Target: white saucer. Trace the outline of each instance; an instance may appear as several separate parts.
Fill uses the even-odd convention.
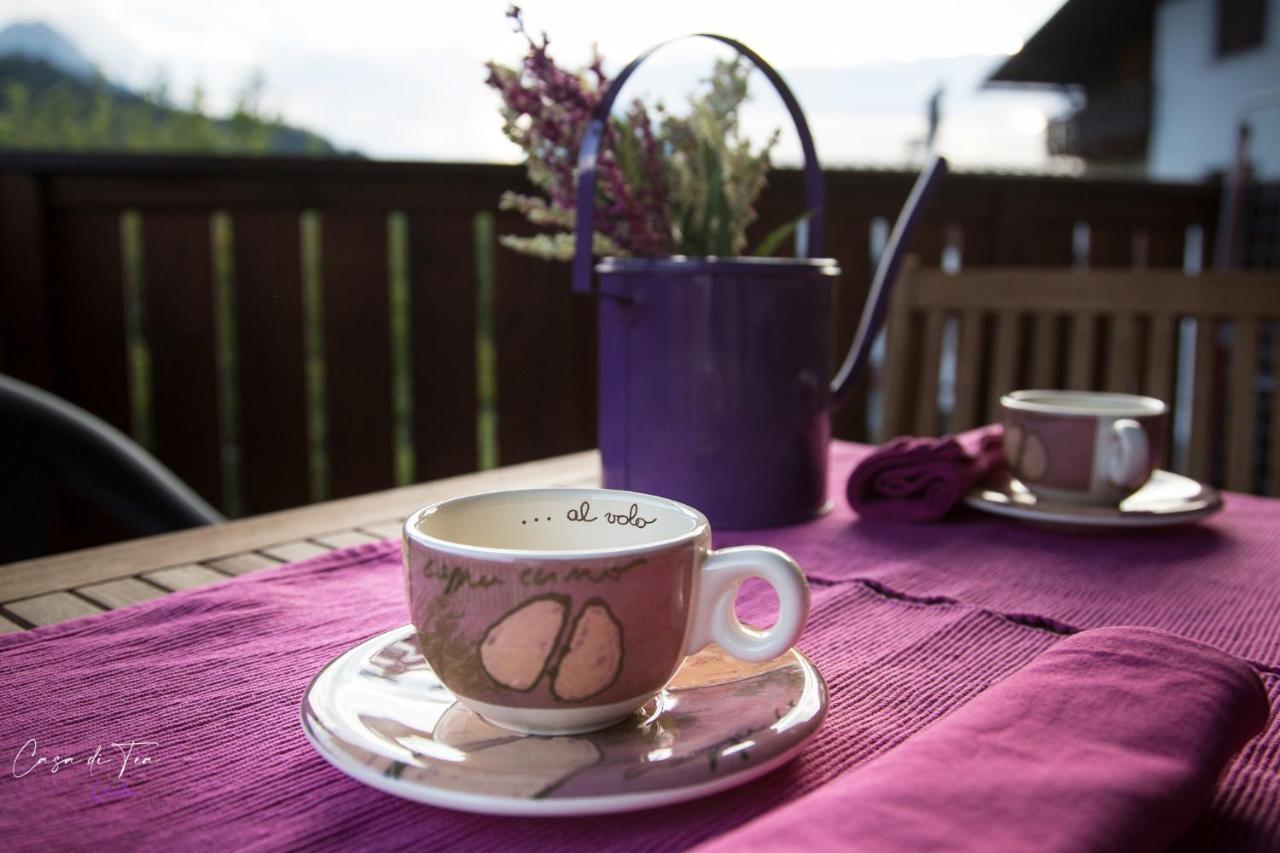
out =
[[[582,735],[549,737],[523,736],[495,726],[457,703],[420,654],[416,633],[407,625],[367,640],[329,663],[309,685],[301,705],[302,726],[309,741],[328,762],[356,780],[401,797],[446,808],[500,815],[579,815],[631,811],[693,799],[728,789],[763,775],[798,754],[820,727],[827,708],[827,687],[812,663],[795,649],[768,663],[748,664],[729,657],[714,646],[686,660],[668,688],[629,719],[610,728]]]
[[[1217,490],[1190,478],[1169,471],[1157,470],[1146,484],[1117,507],[1083,506],[1037,500],[1022,483],[1005,472],[994,475],[968,493],[964,499],[966,505],[979,510],[1031,522],[1078,527],[1140,528],[1180,524],[1206,517],[1220,510],[1223,502]]]

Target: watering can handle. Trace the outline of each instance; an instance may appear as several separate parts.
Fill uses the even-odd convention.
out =
[[[675,41],[693,37],[709,38],[727,45],[754,64],[766,77],[782,99],[795,125],[804,155],[804,181],[808,219],[806,228],[797,230],[797,252],[804,257],[820,256],[823,250],[825,193],[823,179],[811,133],[797,100],[781,77],[763,58],[739,41],[718,34],[698,33],[658,44],[633,59],[611,82],[601,101],[597,104],[580,144],[577,169],[578,173],[575,230],[576,248],[572,271],[573,291],[586,294],[592,291],[593,246],[592,242],[597,157],[611,110],[624,85],[641,63],[657,50]]]
[[[902,263],[906,249],[927,206],[948,168],[944,158],[934,155],[922,170],[894,227],[881,258],[851,347],[830,388],[833,405],[840,406],[848,397],[855,380],[864,369],[887,310],[889,294]],[[597,104],[579,147],[575,236],[576,248],[572,272],[573,290],[583,294],[592,292],[592,239],[597,159],[610,112],[625,83],[645,59],[676,39],[658,44],[636,57],[612,80],[602,100]],[[808,123],[794,95],[779,74],[759,55],[737,40],[717,34],[701,33],[681,38],[705,37],[730,46],[762,72],[781,97],[795,125],[804,155],[804,182],[806,198],[807,228],[797,232],[797,253],[803,257],[818,257],[823,253],[825,186]]]

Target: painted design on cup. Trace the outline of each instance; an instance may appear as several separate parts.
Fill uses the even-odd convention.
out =
[[[1020,424],[1011,424],[1006,429],[1004,435],[1005,452],[1010,465],[1023,482],[1036,482],[1044,480],[1050,473],[1050,460],[1048,450],[1039,432],[1033,429],[1025,430]]]
[[[499,686],[516,691],[529,691],[544,674],[556,648],[569,611],[570,601],[566,595],[547,593],[527,600],[489,627],[481,639],[479,653],[484,672]]]
[[[587,602],[575,620],[569,640],[557,665],[551,688],[552,695],[561,701],[580,702],[600,694],[616,682],[622,668],[624,651],[622,626],[603,599],[596,598]]]
[[[621,672],[624,658],[623,627],[603,598],[591,598],[579,611],[565,637],[565,626],[572,604],[571,597],[555,592],[527,599],[488,628],[479,642],[479,656],[483,670],[499,687],[522,692],[531,691],[544,675],[550,675],[550,695],[562,702],[582,702],[602,693],[616,682]]]
[[[705,540],[647,556],[560,560],[518,559],[505,566],[436,551],[424,560],[425,551],[411,555],[407,572],[411,617],[419,629],[422,648],[451,689],[463,697],[486,703],[528,708],[552,708],[589,702],[617,702],[656,691],[669,679],[682,658],[695,574]]]
[[[1089,488],[1094,462],[1094,434],[1097,428],[1097,419],[1092,417],[1066,417],[1022,411],[1006,410],[1004,446],[1009,465],[1022,482],[1056,489],[1085,490]]]

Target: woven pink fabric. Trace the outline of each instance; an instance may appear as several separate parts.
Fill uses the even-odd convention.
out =
[[[19,778],[0,772],[0,836],[9,849],[273,849],[365,847],[369,849],[676,849],[706,841],[858,769],[1024,665],[1078,627],[1132,623],[1160,626],[1252,659],[1274,704],[1280,697],[1280,502],[1231,495],[1223,515],[1188,529],[1100,537],[1048,532],[970,513],[900,533],[856,520],[841,499],[832,514],[808,525],[759,533],[717,533],[716,545],[756,542],[789,549],[814,579],[813,613],[800,645],[816,662],[830,683],[831,714],[814,744],[794,762],[752,785],[704,800],[631,816],[552,820],[503,819],[454,813],[398,800],[353,782],[330,767],[309,748],[298,726],[298,704],[308,681],[323,664],[361,639],[407,621],[396,542],[364,546],[67,624],[0,637],[0,754],[7,765],[32,738],[41,756],[70,755],[78,760],[52,773],[46,763]],[[1261,850],[1280,848],[1280,728],[1275,720],[1235,758],[1185,842],[1194,849]],[[123,780],[111,780],[119,764],[84,765],[97,747],[130,740],[157,742],[140,748],[152,762],[128,767]],[[865,447],[836,445],[831,482],[840,488]],[[747,615],[764,607],[763,599],[748,592]]]
[[[866,580],[915,597],[950,599],[1071,629],[1127,624],[1161,628],[1217,647],[1267,668],[1280,665],[1280,500],[1233,493],[1224,494],[1225,511],[1200,523],[1168,528],[1100,531],[1053,529],[1029,525],[963,508],[935,525],[898,525],[859,519],[839,495],[854,466],[872,451],[863,445],[836,442],[829,470],[834,511],[809,524],[765,531],[717,531],[715,547],[763,541],[804,558],[800,561],[810,576],[829,581]]]
[[[1097,628],[1062,640],[1010,677],[863,768],[700,848],[710,853],[846,847],[866,851],[939,850],[1003,851],[1163,851],[1187,831],[1208,797],[1224,764],[1267,721],[1268,701],[1257,676],[1248,665],[1207,646],[1153,628]]]

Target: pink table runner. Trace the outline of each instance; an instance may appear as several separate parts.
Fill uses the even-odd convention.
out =
[[[299,698],[309,679],[327,660],[364,638],[405,621],[397,543],[370,545],[67,624],[0,638],[0,752],[24,775],[0,774],[0,834],[7,846],[30,849],[210,846],[218,850],[320,847],[568,848],[673,849],[711,839],[863,765],[1017,669],[1077,627],[1126,623],[1163,627],[1250,659],[1274,703],[1280,700],[1280,502],[1231,495],[1225,512],[1206,526],[1154,533],[1083,536],[1025,528],[1007,521],[972,515],[928,527],[893,528],[856,523],[841,498],[832,514],[813,524],[762,534],[718,534],[717,545],[753,541],[788,548],[815,579],[813,616],[800,645],[816,661],[831,687],[831,713],[817,741],[795,762],[742,790],[633,817],[550,820],[499,819],[448,812],[397,800],[350,781],[313,754],[296,724]],[[1234,761],[1185,843],[1194,848],[1273,849],[1280,845],[1280,728],[1274,718]],[[833,469],[833,496],[865,448],[837,444]],[[137,742],[122,778],[115,743]],[[54,755],[75,759],[51,773]],[[763,607],[760,596],[748,596],[747,611]]]

